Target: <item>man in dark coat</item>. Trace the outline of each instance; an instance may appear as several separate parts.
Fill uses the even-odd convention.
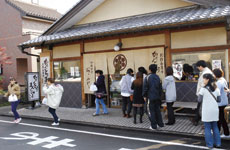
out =
[[[155,64],[151,64],[149,67],[149,71],[152,73],[146,77],[144,83],[143,98],[144,96],[145,101],[147,101],[148,99],[150,114],[150,119],[151,123],[150,130],[157,129],[157,125],[160,127],[164,127],[164,125],[160,109],[161,102],[162,86],[160,79],[158,75],[156,75],[157,69],[157,65]]]

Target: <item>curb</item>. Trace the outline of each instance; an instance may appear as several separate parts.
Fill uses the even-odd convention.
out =
[[[168,135],[176,135],[186,137],[192,137],[198,139],[203,139],[204,137],[204,135],[196,134],[183,133],[175,132],[171,131],[157,130],[152,131],[148,129],[136,128],[132,127],[132,128],[121,126],[111,125],[95,123],[90,122],[76,121],[62,119],[61,122],[68,124],[82,125],[92,127],[108,128],[111,129],[123,130],[133,132],[133,131],[137,132],[152,133]],[[35,117],[25,115],[21,115],[22,117],[23,118],[36,120],[45,121],[51,121],[54,119],[43,117],[39,117],[33,118]],[[12,117],[14,115],[8,114],[0,114],[0,116]],[[230,139],[222,139],[222,141],[229,142],[230,140]]]

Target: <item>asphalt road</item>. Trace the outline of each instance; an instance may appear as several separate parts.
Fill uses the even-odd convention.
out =
[[[195,138],[180,136],[175,136],[164,134],[159,134],[149,131],[149,133],[138,132],[134,132],[122,130],[109,129],[97,127],[84,126],[60,123],[62,124],[58,127],[51,127],[51,122],[47,121],[42,121],[27,119],[23,119],[20,124],[16,124],[12,123],[12,118],[8,117],[0,117],[0,150],[44,150],[48,149],[61,150],[135,150],[133,149],[140,150],[185,150],[206,149],[205,144],[203,138]],[[226,142],[222,144],[224,149],[230,148],[230,144]]]

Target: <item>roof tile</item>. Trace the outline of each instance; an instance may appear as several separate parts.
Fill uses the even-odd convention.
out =
[[[33,4],[26,3],[21,1],[15,0],[6,0],[6,2],[7,2],[11,5],[27,15],[31,15],[32,16],[46,19],[55,21],[55,20],[59,19],[62,15],[58,12],[57,11],[57,10],[41,6]]]
[[[216,19],[222,18],[223,20],[225,16],[230,16],[230,6],[227,6],[215,8],[206,8],[198,6],[191,6],[193,7],[188,7],[166,11],[154,13],[144,14],[146,15],[133,16],[125,18],[118,19],[99,22],[88,24],[77,26],[73,28],[58,32],[51,35],[47,35],[41,36],[42,40],[38,42],[29,41],[31,44],[23,43],[19,46],[24,47],[36,46],[44,42],[57,42],[60,40],[64,41],[65,40],[75,40],[86,37],[95,37],[99,35],[105,35],[109,33],[114,32],[120,33],[129,31],[130,30],[140,30],[147,27],[154,29],[158,29],[162,26],[170,27],[171,26],[179,23],[190,24],[195,21],[197,22],[205,20]]]

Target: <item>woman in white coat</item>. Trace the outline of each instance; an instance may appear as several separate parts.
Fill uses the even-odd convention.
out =
[[[58,126],[59,124],[60,119],[58,117],[56,113],[56,109],[58,108],[60,104],[63,91],[64,91],[62,86],[58,85],[57,86],[54,84],[54,80],[52,78],[48,78],[47,83],[48,84],[43,87],[43,91],[47,96],[47,104],[49,107],[49,111],[53,117],[54,119],[54,123],[52,123],[52,126]]]
[[[205,139],[207,147],[211,148],[211,150],[214,146],[219,148],[221,145],[220,133],[217,124],[218,119],[219,121],[219,113],[218,102],[220,102],[221,101],[220,92],[215,83],[215,79],[214,79],[213,75],[208,73],[203,75],[203,81],[204,85],[199,92],[198,101],[201,102],[202,102],[202,115],[201,113],[202,122],[204,122],[205,129]]]
[[[174,111],[173,109],[173,105],[176,100],[176,89],[175,80],[173,76],[173,68],[171,67],[167,67],[166,72],[167,75],[166,78],[165,78],[162,86],[163,90],[165,90],[167,107],[168,115],[168,123],[165,124],[167,125],[174,125],[176,120],[175,119]]]

